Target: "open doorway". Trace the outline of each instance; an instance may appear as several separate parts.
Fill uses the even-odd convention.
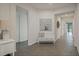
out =
[[[73,30],[72,31],[73,28],[72,23],[66,23],[67,25],[67,39],[72,40],[72,36],[73,32],[72,34]]]
[[[74,16],[74,12],[66,12],[68,13],[57,14],[56,17],[56,38],[57,40],[60,39],[64,39],[67,43],[71,44],[70,43],[71,41],[72,43],[71,43],[73,46],[73,23]],[[59,24],[59,27],[57,27],[57,26],[57,22],[59,22],[58,26]]]
[[[16,50],[16,55],[21,55],[21,53],[23,50],[23,48],[24,50],[26,46],[27,48],[28,44],[28,35],[27,37],[28,33],[28,11],[18,6],[16,6],[16,35],[17,33],[16,38],[17,39],[16,41],[17,43],[16,44],[16,48],[17,52]],[[26,50],[27,50],[28,49],[26,49]],[[19,54],[19,52],[20,52],[20,53]]]
[[[16,9],[16,23],[17,29],[16,27],[17,35],[17,42],[23,42],[28,40],[27,37],[27,31],[28,33],[27,28],[28,23],[27,25],[28,16],[28,12],[24,9],[20,7],[17,6]]]

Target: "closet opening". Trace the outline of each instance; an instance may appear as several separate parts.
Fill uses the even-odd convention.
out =
[[[28,44],[28,11],[23,8],[22,8],[18,6],[16,6],[16,43],[17,41],[16,46],[16,50],[17,48],[16,55],[20,55],[19,54],[19,52],[23,52],[21,50],[25,49],[26,46],[27,48]],[[27,50],[28,49],[26,49],[26,50]],[[18,51],[18,54],[17,53]]]

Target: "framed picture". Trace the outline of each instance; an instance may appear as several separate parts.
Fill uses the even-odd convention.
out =
[[[52,19],[40,19],[40,31],[52,31]]]

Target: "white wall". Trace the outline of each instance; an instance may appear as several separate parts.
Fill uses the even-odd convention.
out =
[[[52,31],[54,34],[54,16],[52,11],[39,11],[38,15],[39,13],[39,22],[41,18],[42,20],[42,18],[45,19],[52,19]]]
[[[59,29],[58,27],[56,33],[57,37],[55,38],[60,39],[62,35],[62,22],[61,17],[57,17],[56,20],[59,21]]]
[[[38,34],[38,23],[39,23],[37,19],[38,19],[37,13],[36,9],[35,9],[31,7],[26,4],[10,4],[10,9],[9,13],[10,11],[9,18],[7,21],[8,25],[7,23],[7,27],[9,27],[10,35],[12,39],[17,40],[16,35],[16,5],[19,5],[17,6],[24,8],[27,12],[28,10],[28,26],[29,24],[28,29],[28,37],[27,35],[28,39],[28,45],[32,45],[32,44],[36,43],[36,41]],[[5,23],[5,22],[4,21],[4,23]]]
[[[10,7],[10,16],[9,27],[11,34],[11,38],[15,39],[16,41],[16,5],[17,5],[27,10],[28,12],[28,26],[29,24],[28,29],[28,45],[32,45],[32,44],[36,43],[37,37],[38,39],[39,27],[39,19],[42,18],[51,18],[52,20],[52,26],[53,32],[52,33],[55,33],[55,24],[56,26],[55,21],[55,17],[54,19],[55,14],[66,12],[70,11],[74,9],[73,7],[69,8],[71,7],[67,8],[62,8],[61,10],[53,11],[49,11],[51,10],[45,11],[46,10],[43,11],[39,10],[39,11],[35,9],[30,6],[29,7],[26,3],[25,5],[23,4],[18,4],[14,5],[16,4],[11,4]],[[56,34],[52,35],[54,36]]]
[[[54,21],[54,16],[52,11],[48,10],[39,10],[38,14],[39,18],[39,34],[40,32],[40,19],[51,19],[52,21],[52,31],[45,31],[45,33],[50,33],[45,35],[47,36],[45,37],[50,37],[49,34],[51,34],[53,39],[55,39],[55,34],[54,36],[55,31],[53,30],[55,29],[54,26],[55,28]],[[40,40],[43,41],[51,41],[51,39],[46,39],[48,40],[45,39]]]
[[[29,14],[28,14],[28,24],[29,26],[28,26],[28,45],[31,45],[37,42],[36,42],[38,37],[38,33],[39,33],[39,20],[40,18],[51,18],[52,19],[52,32],[54,35],[53,36],[55,37],[55,26],[56,24],[55,24],[55,17],[54,16],[55,16],[55,14],[64,13],[65,12],[73,11],[74,10],[74,7],[63,8],[55,11],[50,11],[50,10],[47,10],[45,11],[45,10],[42,11],[42,10],[37,10],[27,5],[24,5],[24,4],[17,4],[19,6],[27,10]],[[14,10],[15,12],[14,13],[16,13],[16,11]],[[16,32],[16,30],[14,32]],[[14,33],[16,35],[16,33]],[[16,39],[16,36],[15,36]],[[16,17],[16,16],[15,16]],[[14,21],[15,22],[15,21]],[[15,23],[14,23],[15,24]],[[14,25],[13,26],[14,26]],[[15,26],[16,27],[16,26]]]
[[[29,12],[33,14],[30,14],[29,19],[30,20],[29,23],[29,39],[28,43],[31,44],[36,43],[36,41],[38,37],[39,24],[38,20],[37,16],[38,18],[36,11],[32,10]]]
[[[77,47],[78,52],[79,54],[79,4],[77,4],[76,15],[75,13],[74,25],[74,46]]]
[[[16,40],[16,7],[15,9],[16,5],[12,4],[10,6],[10,11],[9,22],[9,26],[8,26],[10,31],[10,35],[12,39]]]
[[[37,42],[35,41],[37,40],[39,27],[38,28],[39,25],[37,13],[36,9],[33,8],[27,5],[21,4],[16,4],[19,6],[27,10],[28,12],[28,26],[29,24],[28,29],[28,45],[31,45]]]
[[[2,25],[1,26],[2,28],[8,28],[10,34],[10,38],[16,40],[16,8],[15,9],[16,5],[13,4],[10,4],[8,6],[9,7],[9,16],[8,17],[6,15],[8,14],[6,13],[6,15],[4,15],[4,17],[6,16],[7,17],[7,20],[4,19],[4,20],[2,20]],[[5,6],[5,5],[4,5]],[[4,11],[5,11],[5,10]],[[5,13],[4,14],[5,14]]]
[[[71,6],[73,7],[66,7],[59,9],[53,11],[54,14],[62,14],[67,12],[71,12],[75,10],[76,6]]]
[[[66,7],[66,8],[61,8],[61,9],[58,9],[53,11],[53,10],[38,10],[39,21],[41,18],[46,18],[46,19],[49,18],[52,19],[52,33],[54,34],[52,35],[55,39],[57,35],[56,35],[56,19],[55,19],[55,16],[56,14],[62,14],[62,13],[71,12],[75,10],[75,7],[73,6],[73,7]],[[58,35],[58,38],[60,38],[61,35],[60,36]],[[60,35],[59,29],[58,31]],[[43,40],[45,40],[44,38]],[[61,25],[62,25],[62,24]],[[39,28],[40,29],[40,28]],[[61,30],[61,29],[60,29]],[[39,30],[40,31],[40,30]],[[58,33],[57,33],[58,34]]]
[[[76,7],[75,14],[73,22],[73,34],[74,42],[74,46],[77,47],[78,35],[78,18],[79,14],[77,13],[79,13],[78,8],[78,4]]]
[[[48,19],[52,19],[52,31],[54,34],[54,26],[55,28],[54,23],[54,16],[53,11],[49,11],[51,10],[47,11],[40,11],[39,14],[39,20],[42,18]]]
[[[3,16],[0,17],[5,18],[3,20],[1,20],[1,22],[2,23],[1,26],[2,28],[7,28],[9,30],[10,33],[10,38],[16,40],[16,8],[15,8],[16,6],[12,4],[9,4],[9,5],[6,4],[6,5],[5,4],[3,4],[4,5],[4,7],[2,7],[2,4],[1,7],[2,9],[4,9],[3,11],[3,14],[2,14]],[[5,11],[6,7],[7,7],[7,10]],[[4,14],[6,14],[4,15]],[[7,6],[6,5],[7,5]],[[6,19],[7,18],[7,19]]]
[[[66,23],[70,23],[68,22],[72,23],[73,21],[74,16],[69,16],[71,17],[66,17],[62,18]]]
[[[53,12],[54,13],[54,15],[59,15],[70,12],[75,11],[75,9],[76,7],[74,6],[73,7],[66,7],[66,8],[65,7],[60,9]],[[61,30],[61,26],[60,29],[58,31],[60,31],[59,34],[56,34],[56,36],[58,36],[59,39],[61,36],[63,36],[64,33],[64,31],[66,31],[66,30],[62,30],[62,31],[60,31]],[[65,22],[64,21],[62,21],[63,23],[60,24],[63,28],[64,29],[65,24],[64,24],[66,21]],[[62,34],[60,34],[60,32],[62,32]],[[55,28],[55,30],[57,29]],[[69,22],[69,19],[68,22]],[[61,22],[61,20],[60,21]],[[56,24],[55,25],[56,26]],[[64,25],[64,26],[63,26]]]

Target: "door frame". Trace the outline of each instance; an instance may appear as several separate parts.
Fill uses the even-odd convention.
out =
[[[57,40],[57,16],[68,13],[73,13],[73,18],[72,21],[73,19],[72,24],[72,37],[74,41],[73,33],[74,31],[74,21],[75,11],[71,11],[69,12],[59,13],[55,14],[54,18],[55,20],[55,40]]]
[[[17,9],[18,7],[26,11],[27,17],[27,42],[29,39],[29,22],[28,17],[29,13],[28,15],[28,10],[25,9],[17,5],[16,6],[16,12],[17,14]],[[20,30],[20,20],[19,22],[19,32]],[[19,33],[19,41],[20,39],[20,31]],[[17,40],[16,41],[18,44]],[[17,18],[15,19],[17,20]],[[15,22],[17,23],[17,21]],[[17,26],[17,24],[15,25]],[[16,30],[17,32],[17,29]]]

